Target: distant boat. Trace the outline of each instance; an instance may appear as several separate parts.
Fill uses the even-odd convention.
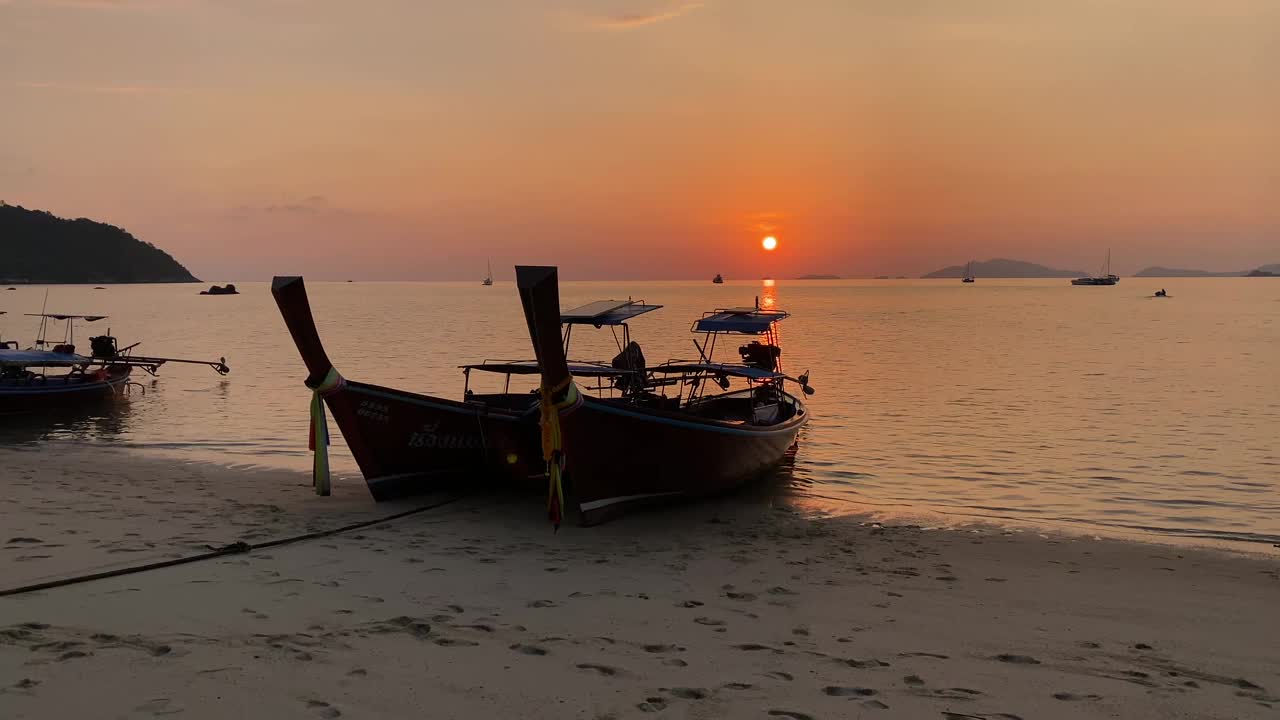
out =
[[[1111,273],[1110,258],[1110,250],[1108,250],[1105,263],[1103,268],[1099,275],[1091,277],[1077,278],[1071,281],[1071,285],[1082,286],[1111,286],[1116,285],[1119,281],[1119,277]]]
[[[482,286],[492,286],[494,283],[492,275],[491,265],[487,259],[487,272],[485,277],[482,282]]]
[[[723,284],[724,282],[722,275],[717,273],[712,281],[715,284]]]
[[[966,266],[965,274],[962,283],[975,283],[975,277],[972,271],[972,260]]]

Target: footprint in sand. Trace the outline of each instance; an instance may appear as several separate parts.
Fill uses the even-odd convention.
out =
[[[663,660],[662,664],[669,666],[678,667],[684,667],[689,666],[687,662],[681,659],[677,658],[669,658]]]
[[[788,673],[780,671],[773,671],[763,674],[769,678],[787,681],[791,681],[794,679],[792,675]]]
[[[770,709],[768,712],[769,715],[775,717],[789,718],[791,720],[815,720],[814,716],[809,715],[801,712],[786,710]]]
[[[323,718],[336,718],[342,715],[341,711],[326,702],[318,700],[309,700],[306,704],[311,711]]]
[[[41,681],[28,678],[24,678],[13,685],[14,688],[26,690],[33,688],[40,684]]]
[[[1033,665],[1040,664],[1040,661],[1030,656],[1013,654],[1005,654],[996,655],[994,659],[1000,662],[1012,664],[1022,664]]]
[[[698,617],[694,619],[695,623],[707,626],[721,626],[725,625],[725,621],[706,617]]]
[[[678,687],[674,687],[669,690],[670,694],[675,697],[688,700],[700,700],[706,698],[708,693],[705,689],[700,688]]]
[[[734,690],[747,690],[753,688],[753,685],[745,683],[731,682],[732,683],[727,683],[721,686],[722,688]]]
[[[846,659],[838,659],[835,661],[856,669],[872,669],[876,668],[889,667],[889,663],[874,658],[869,660]]]
[[[740,592],[728,591],[724,594],[731,599],[741,601],[753,601],[758,598],[755,594],[747,592]]]
[[[822,691],[827,695],[837,697],[850,697],[855,696],[868,697],[877,695],[878,691],[870,688],[858,687],[832,686],[827,686]]]
[[[662,653],[676,651],[683,651],[684,648],[671,644],[648,644],[643,646],[643,648],[646,652],[655,653]]]
[[[517,643],[509,646],[509,649],[523,654],[535,656],[543,656],[547,655],[549,651],[538,646]]]
[[[345,674],[349,677],[365,677],[368,675],[368,671],[363,668],[355,668]]]
[[[609,666],[591,663],[583,663],[575,665],[578,668],[584,670],[595,672],[601,675],[613,677],[621,674],[618,669]]]
[[[649,697],[643,702],[637,704],[637,708],[643,712],[648,712],[652,713],[659,712],[666,708],[667,702],[663,697]]]
[[[557,602],[550,600],[543,599],[541,600],[537,600],[527,603],[526,607],[531,608],[538,608],[557,607]]]
[[[479,646],[478,642],[463,639],[443,637],[438,637],[433,640],[436,645],[447,647],[470,647]]]
[[[676,604],[677,607],[692,608],[700,607],[704,605],[704,603],[699,601],[691,600],[687,600]]]
[[[908,685],[915,686],[920,686],[925,684],[923,679],[916,675],[910,675],[903,678],[903,682]]]

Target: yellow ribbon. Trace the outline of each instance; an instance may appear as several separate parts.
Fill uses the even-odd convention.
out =
[[[548,513],[551,521],[556,529],[560,526],[564,505],[564,494],[562,480],[564,461],[559,414],[561,409],[572,405],[578,401],[578,392],[571,378],[567,378],[555,388],[540,387],[541,434],[543,455],[546,462],[549,479]],[[566,396],[559,402],[555,402],[554,396],[563,390]]]
[[[331,367],[323,381],[313,389],[310,408],[311,424],[310,446],[313,451],[313,485],[317,495],[328,497],[331,493],[331,477],[328,459],[329,436],[323,396],[340,388],[344,381],[336,369]]]

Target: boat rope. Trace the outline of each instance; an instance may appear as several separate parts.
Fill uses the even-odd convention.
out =
[[[155,570],[259,550],[327,537],[389,522],[444,506],[462,499],[468,495],[459,494],[437,502],[370,520],[362,521],[339,527],[254,544],[238,541],[219,547],[207,546],[212,548],[210,552],[146,564],[64,578],[0,590],[0,597],[11,596]]]
[[[309,447],[313,452],[313,485],[317,495],[326,496],[331,495],[331,476],[328,457],[329,436],[323,398],[340,390],[345,386],[345,381],[335,368],[331,367],[323,380],[313,388],[310,406],[310,422]]]
[[[549,479],[548,502],[548,516],[557,532],[562,520],[564,505],[564,496],[562,478],[564,464],[564,457],[560,424],[560,411],[575,404],[580,401],[578,391],[570,376],[553,388],[549,388],[544,384],[540,386],[541,433],[543,456],[547,464],[547,471]],[[563,391],[564,396],[558,403],[554,397]]]

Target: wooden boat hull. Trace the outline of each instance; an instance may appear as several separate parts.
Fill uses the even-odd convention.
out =
[[[62,375],[43,378],[39,376],[33,379],[0,379],[0,412],[17,412],[35,410],[52,406],[64,406],[109,397],[122,391],[130,376],[131,367],[127,365],[113,365],[93,370],[84,374]]]
[[[528,483],[533,478],[546,476],[533,396],[499,396],[500,403],[461,402],[347,380],[335,371],[319,338],[301,277],[276,277],[271,291],[310,376],[305,381],[325,402],[376,500],[386,500],[448,487],[457,487],[495,480]]]
[[[778,464],[793,444],[808,415],[800,405],[793,420],[774,426],[754,426],[699,419],[686,415],[634,407],[588,397],[578,406],[564,410],[560,416],[568,490],[579,507],[581,525],[594,525],[644,505],[727,492],[763,475]]]
[[[536,351],[543,384],[557,415],[569,506],[577,503],[580,524],[593,525],[641,505],[731,490],[763,474],[782,460],[808,417],[799,399],[782,392],[780,400],[787,405],[783,421],[767,425],[732,421],[715,416],[709,403],[692,412],[687,407],[680,411],[579,395],[573,383],[561,342],[557,271],[554,267],[517,267],[517,280],[528,329]]]
[[[545,475],[536,413],[519,413],[346,380],[339,389],[322,395],[375,500],[383,501],[445,488],[470,486],[483,481],[525,484]]]

